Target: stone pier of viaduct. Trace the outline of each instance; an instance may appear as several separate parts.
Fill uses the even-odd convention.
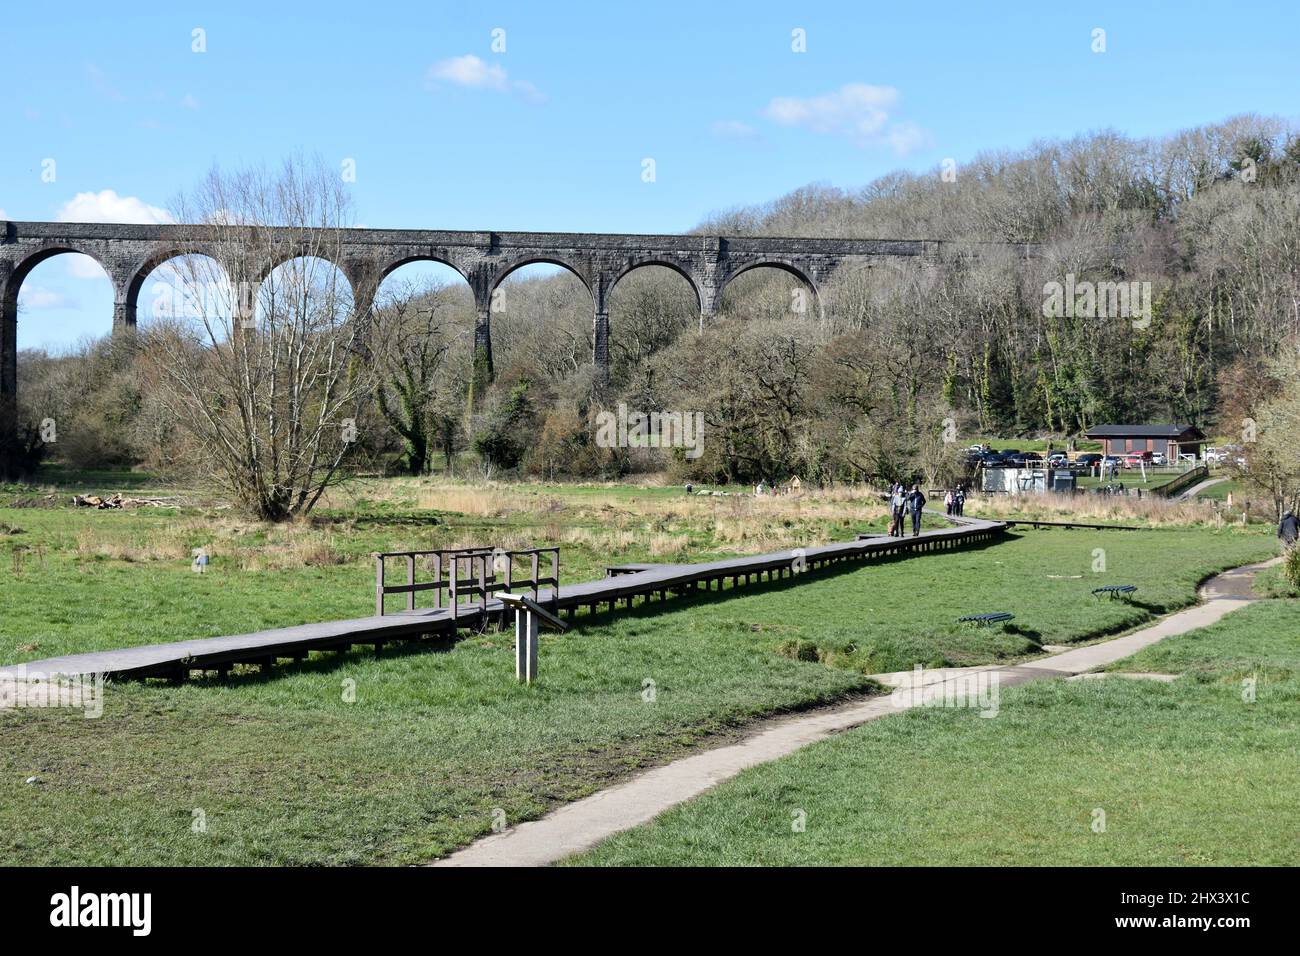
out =
[[[400,266],[418,260],[438,261],[457,271],[471,286],[477,316],[475,334],[476,367],[492,375],[491,318],[494,291],[515,270],[533,263],[553,264],[575,273],[590,293],[593,306],[593,363],[607,375],[610,343],[609,302],[612,289],[627,273],[644,266],[665,266],[684,276],[696,295],[702,324],[718,310],[724,288],[735,277],[755,267],[774,267],[792,274],[808,288],[815,308],[821,309],[821,290],[837,270],[883,257],[938,258],[940,242],[929,240],[893,240],[663,235],[348,229],[330,247],[337,250],[335,263],[351,284],[357,314],[368,313],[382,279]],[[152,270],[175,256],[212,253],[214,243],[231,241],[232,229],[187,225],[94,224],[0,221],[0,433],[13,434],[16,393],[18,294],[23,280],[37,264],[60,253],[81,253],[93,257],[107,272],[114,290],[113,331],[120,332],[134,327],[141,290]],[[281,261],[264,262],[262,277],[295,255],[292,242],[265,245],[282,250]]]

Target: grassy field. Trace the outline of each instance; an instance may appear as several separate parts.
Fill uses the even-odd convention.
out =
[[[1246,493],[1244,485],[1236,479],[1229,479],[1207,488],[1198,494],[1198,497],[1222,502],[1226,502],[1227,495],[1231,493],[1234,499],[1234,503],[1241,501]]]
[[[1022,659],[1043,642],[1080,640],[1116,631],[1193,600],[1196,582],[1212,572],[1272,553],[1273,541],[1260,533],[1201,529],[1125,532],[1030,531],[982,548],[831,571],[785,582],[580,620],[571,632],[543,639],[541,683],[526,689],[513,683],[511,635],[488,632],[446,650],[314,656],[306,665],[173,688],[152,683],[109,686],[103,718],[89,720],[70,712],[21,710],[0,713],[0,857],[11,863],[407,863],[441,854],[490,830],[495,815],[513,823],[616,781],[634,769],[684,753],[705,739],[725,739],[751,718],[871,691],[867,673],[927,664]],[[766,549],[775,535],[858,527],[853,500],[780,504],[794,512],[729,510],[755,506],[751,499],[644,500],[634,491],[612,496],[547,487],[535,495],[516,487],[495,490],[491,500],[453,489],[396,489],[346,513],[344,527],[268,529],[214,514],[10,509],[0,519],[24,526],[17,538],[44,543],[43,559],[28,552],[20,572],[0,561],[4,588],[3,651],[7,660],[367,611],[370,599],[369,549],[410,533],[466,535],[559,525],[563,532],[590,526],[589,574],[605,541],[658,525],[660,533]],[[194,575],[185,553],[144,554],[171,534],[187,547],[206,533],[221,541],[213,573]],[[329,533],[342,563],[296,565],[293,541]],[[1016,627],[973,631],[954,623],[959,613],[1013,609]],[[1138,583],[1139,602],[1098,601],[1089,590],[1101,583]],[[426,526],[408,499],[427,493],[463,510],[435,509],[440,523]],[[202,812],[207,831],[193,833],[195,811]],[[355,681],[355,703],[343,700],[347,681]],[[1105,572],[1094,572],[1098,549],[1104,550]]]
[[[81,651],[234,633],[372,613],[374,550],[459,544],[561,542],[565,581],[602,577],[605,564],[637,560],[694,560],[849,537],[857,530],[886,521],[878,503],[834,496],[816,500],[664,496],[658,488],[643,497],[636,488],[597,493],[587,488],[511,486],[483,489],[395,484],[300,524],[270,527],[194,507],[109,512],[57,507],[0,510],[11,531],[0,540],[0,577],[6,611],[0,626],[0,663],[12,663]],[[1018,621],[999,638],[998,656],[1027,652],[1039,640],[1066,640],[1115,630],[1189,602],[1201,577],[1259,556],[1268,543],[1262,534],[1161,529],[1138,536],[1119,534],[1094,539],[1073,533],[1023,532],[1039,543],[1034,547],[942,555],[870,576],[858,615],[799,638],[866,671],[892,670],[920,663],[983,663],[990,659],[952,622],[960,615],[985,610],[1012,610]],[[1090,588],[1117,581],[1141,587],[1136,603],[1095,602]],[[189,554],[202,545],[212,556],[206,574],[193,574]],[[1094,548],[1103,548],[1104,572],[1094,571]]]
[[[333,492],[327,506],[309,520],[278,526],[260,524],[186,491],[148,487],[130,493],[166,496],[170,506],[111,511],[72,508],[67,503],[74,491],[105,493],[130,487],[110,474],[55,474],[58,483],[46,488],[0,488],[0,579],[5,613],[0,618],[0,663],[15,663],[80,651],[230,634],[373,613],[373,551],[494,544],[506,547],[559,544],[565,582],[602,577],[608,563],[701,560],[851,538],[856,531],[885,528],[884,505],[861,489],[842,489],[805,497],[687,496],[675,487],[504,484],[483,487],[424,480],[360,481]],[[1211,519],[1202,506],[1118,501],[1071,502],[972,500],[970,511],[994,517],[1031,512],[1050,517],[1174,527]],[[882,595],[892,614],[941,623],[969,608],[974,593],[982,604],[995,595],[979,593],[1000,566],[993,562],[955,594],[945,578],[926,579],[927,597]],[[1196,557],[1179,580],[1134,579],[1153,608],[1188,599],[1195,574],[1227,565]],[[1091,548],[1077,547],[1062,557],[1058,574],[1091,573]],[[1176,537],[1151,539],[1159,552],[1171,541],[1171,570],[1201,549]],[[1225,536],[1227,564],[1253,549],[1258,538]],[[874,656],[894,663],[913,637],[906,633],[886,637],[890,648]],[[1141,575],[1145,557],[1129,559],[1122,544],[1113,572]],[[190,555],[201,546],[211,557],[205,574],[193,574]],[[1032,632],[1051,621],[1054,591],[1048,590],[1042,620],[1023,624]],[[1127,621],[1102,621],[1111,628]]]
[[[1286,577],[1285,570],[1282,565],[1275,565],[1257,572],[1253,584],[1253,592],[1261,597],[1274,598],[1300,598],[1300,589],[1296,588]]]
[[[75,509],[67,504],[73,491],[104,493],[131,487],[94,476],[75,476],[54,487],[0,488],[0,582],[4,611],[0,619],[0,663],[12,663],[79,651],[221,635],[373,613],[374,551],[491,545],[513,548],[556,543],[562,548],[561,578],[569,582],[603,577],[605,565],[624,562],[702,560],[851,538],[856,531],[886,524],[884,505],[859,491],[794,498],[685,496],[680,488],[607,485],[497,485],[485,487],[410,480],[358,482],[333,493],[327,506],[307,520],[274,527],[245,519],[229,509],[173,489],[140,489],[130,493],[175,496],[175,506],[111,510]],[[204,548],[211,557],[205,574],[192,573],[193,549]]]
[[[0,713],[0,857],[12,863],[406,863],[437,856],[491,830],[494,819],[523,820],[711,740],[726,739],[754,717],[873,691],[867,674],[925,664],[973,664],[1030,657],[1041,643],[1082,640],[1123,629],[1191,601],[1200,578],[1272,552],[1272,540],[1259,532],[1165,527],[1140,534],[1028,531],[987,547],[832,571],[776,584],[580,620],[572,632],[543,639],[541,684],[525,689],[513,683],[511,635],[488,632],[439,653],[416,647],[384,654],[315,655],[304,665],[173,688],[154,683],[109,685],[103,718],[89,720],[68,712],[19,710]],[[467,544],[558,542],[566,581],[600,576],[607,562],[699,559],[844,538],[885,521],[879,502],[859,490],[772,500],[740,495],[686,497],[677,487],[504,485],[483,488],[441,481],[368,481],[339,490],[315,519],[278,527],[251,522],[194,493],[115,475],[53,472],[48,487],[0,488],[0,663],[86,650],[221,634],[371,612],[374,550]],[[167,507],[95,512],[66,505],[72,491],[174,497]],[[1013,609],[1014,627],[972,631],[954,623],[961,613]],[[1100,583],[1138,583],[1138,602],[1097,601],[1089,591]],[[207,574],[189,570],[195,546],[213,555]],[[1175,512],[1151,513],[1153,527]]]
[[[1171,684],[1125,679],[1039,682],[1003,692],[997,718],[981,719],[974,710],[921,709],[885,718],[761,767],[570,862],[579,865],[1293,865],[1300,863],[1300,804],[1294,797],[1300,746],[1300,642],[1295,628],[1300,602],[1280,601],[1246,607],[1211,628],[1164,640],[1111,669],[1182,674]],[[791,826],[797,812],[803,814],[803,833]],[[1254,679],[1254,700],[1248,700],[1247,679]]]

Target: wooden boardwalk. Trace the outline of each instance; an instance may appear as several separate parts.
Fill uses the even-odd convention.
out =
[[[275,629],[253,633],[69,655],[0,668],[0,677],[102,675],[109,677],[158,677],[184,680],[195,670],[226,673],[233,664],[257,664],[267,669],[281,659],[303,660],[310,651],[351,649],[355,645],[373,645],[377,654],[387,642],[453,638],[457,629],[473,629],[500,618],[504,609],[500,601],[490,600],[485,609],[461,605],[454,621],[447,609],[424,609]],[[1004,533],[1007,523],[968,518],[951,518],[957,526],[924,530],[919,537],[894,538],[878,535],[860,535],[853,541],[783,550],[767,554],[700,563],[623,565],[610,568],[605,578],[559,587],[556,602],[560,611],[572,617],[584,609],[589,613],[631,607],[635,598],[664,600],[672,596],[787,578],[840,563],[916,555],[990,541]],[[540,594],[543,604],[552,601],[549,588]]]

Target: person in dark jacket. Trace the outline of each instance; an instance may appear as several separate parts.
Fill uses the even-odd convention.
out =
[[[927,500],[920,489],[919,484],[914,484],[912,490],[906,497],[907,508],[911,516],[912,532],[914,537],[919,535],[921,523],[922,510]]]
[[[1300,530],[1300,522],[1289,509],[1283,515],[1280,522],[1277,536],[1283,543],[1284,548],[1289,549],[1295,546]]]

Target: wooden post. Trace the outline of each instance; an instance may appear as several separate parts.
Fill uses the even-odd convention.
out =
[[[442,569],[442,555],[438,552],[434,552],[433,556],[434,562],[434,579],[440,586],[443,582]],[[435,608],[440,610],[443,605],[443,589],[440,587],[435,587]]]
[[[516,676],[518,681],[531,684],[538,676],[539,633],[543,624],[557,631],[565,631],[569,627],[561,619],[525,595],[518,595],[505,591],[499,596],[502,604],[515,610],[516,650]]]
[[[516,675],[518,682],[531,683],[537,679],[538,667],[538,654],[539,622],[537,616],[531,611],[523,607],[517,607],[515,612],[516,624]]]
[[[453,551],[450,555],[449,605],[451,620],[456,621],[458,614],[458,595],[457,590],[460,555]]]
[[[383,616],[385,611],[384,604],[384,558],[382,554],[375,553],[376,567],[376,616]]]
[[[487,601],[487,567],[488,557],[485,555],[480,555],[477,559],[478,572],[477,581],[479,592],[479,607],[484,612],[486,611]]]
[[[406,605],[407,611],[415,610],[415,570],[416,560],[414,552],[407,555],[407,581],[408,587]]]

